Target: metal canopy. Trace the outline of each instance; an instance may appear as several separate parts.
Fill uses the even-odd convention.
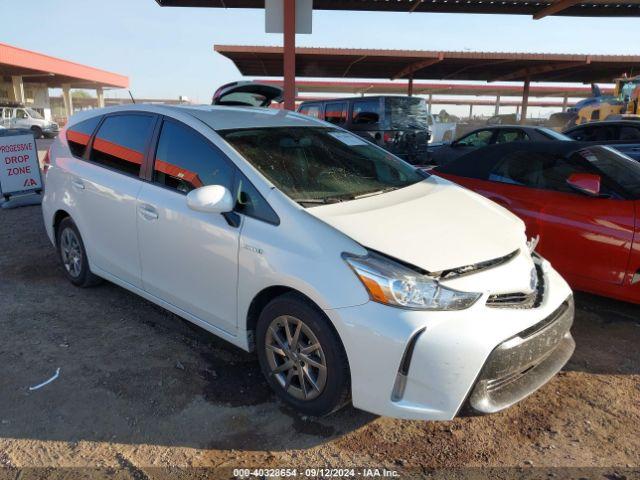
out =
[[[297,93],[312,93],[316,94],[337,93],[358,95],[359,94],[405,94],[407,90],[406,82],[375,82],[353,81],[327,81],[301,80],[296,82]],[[523,93],[523,85],[487,84],[466,84],[413,82],[413,93],[421,95],[489,96],[516,97],[521,97]],[[558,86],[542,85],[531,85],[530,90],[531,97],[559,97],[586,98],[592,95],[591,87],[586,86],[578,86],[562,85]],[[257,79],[254,82],[283,87],[283,80]],[[601,87],[602,93],[606,95],[613,95],[613,87]]]
[[[20,76],[29,82],[46,84],[49,88],[56,88],[66,84],[74,88],[89,88],[104,87],[127,88],[129,84],[129,77],[53,57],[35,52],[0,43],[0,76]]]
[[[627,17],[640,16],[640,0],[609,1],[595,0],[578,1],[574,0],[540,1],[510,0],[497,1],[477,0],[314,0],[313,10],[340,10],[363,11],[452,13],[503,14],[519,14],[532,15],[535,19],[553,15],[592,17]],[[155,0],[159,5],[170,7],[250,8],[264,8],[265,0]]]
[[[300,47],[295,49],[296,57],[295,75],[299,77],[395,79],[404,78],[442,80],[503,81],[568,82],[575,83],[608,82],[624,74],[634,75],[640,72],[640,56],[604,55],[582,55],[535,53],[467,52],[443,52],[439,51],[307,48]],[[215,45],[214,50],[232,60],[242,74],[248,76],[283,77],[283,48],[275,46],[255,46]]]

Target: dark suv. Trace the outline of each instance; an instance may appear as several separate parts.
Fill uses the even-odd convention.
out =
[[[428,107],[424,99],[415,97],[387,96],[373,96],[368,97],[344,98],[320,101],[305,101],[300,104],[297,112],[324,120],[351,131],[376,144],[414,165],[423,165],[427,163],[427,150],[430,134],[428,127]]]

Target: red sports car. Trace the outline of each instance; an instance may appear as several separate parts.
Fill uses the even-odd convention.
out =
[[[575,289],[640,304],[640,163],[608,147],[576,142],[527,142],[485,147],[431,171],[436,174],[468,188],[502,205],[520,217],[526,223],[528,237],[539,236],[538,253],[549,260]]]

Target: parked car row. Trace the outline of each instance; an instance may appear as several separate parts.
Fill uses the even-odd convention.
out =
[[[129,105],[78,113],[53,144],[46,160],[45,191],[42,207],[45,226],[71,284],[85,288],[106,279],[161,306],[244,349],[255,350],[267,382],[284,402],[309,415],[325,415],[351,400],[357,408],[400,418],[446,420],[462,414],[488,414],[511,406],[544,385],[571,357],[575,344],[570,332],[574,314],[573,296],[567,283],[527,240],[524,222],[502,207],[443,178],[415,168],[366,139],[337,126],[304,115],[261,108]],[[373,109],[352,105],[348,118],[362,118]],[[389,121],[386,103],[377,103],[378,120]]]
[[[450,143],[431,148],[429,152],[429,165],[443,165],[470,152],[483,147],[514,142],[545,141],[588,141],[600,144],[606,144],[640,162],[640,121],[607,121],[585,124],[571,128],[563,133],[559,133],[547,127],[512,125],[501,125],[479,128]]]

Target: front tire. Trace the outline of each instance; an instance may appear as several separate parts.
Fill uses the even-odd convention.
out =
[[[84,288],[96,285],[100,283],[101,279],[92,273],[90,270],[85,248],[80,234],[75,224],[71,218],[67,217],[62,220],[57,228],[56,237],[56,243],[59,257],[64,269],[65,275],[70,282],[76,286]]]
[[[336,411],[347,403],[350,397],[350,376],[347,358],[342,343],[327,317],[314,305],[303,297],[291,292],[273,300],[264,308],[259,317],[256,332],[256,341],[258,357],[261,369],[269,385],[284,402],[303,414],[319,417]]]
[[[43,132],[41,128],[36,126],[32,127],[31,128],[31,129],[36,140],[37,139],[41,139],[43,136]]]

